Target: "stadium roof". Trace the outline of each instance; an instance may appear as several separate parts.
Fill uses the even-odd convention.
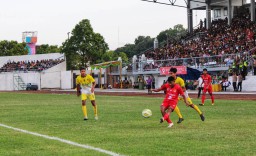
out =
[[[210,4],[212,8],[217,7],[224,7],[228,5],[228,1],[226,0],[140,0],[143,1],[150,2],[154,3],[167,5],[179,7],[188,8],[195,10],[205,10],[206,8],[206,3],[210,2]],[[246,4],[246,0],[231,0],[231,5],[234,6],[241,6],[245,4]]]

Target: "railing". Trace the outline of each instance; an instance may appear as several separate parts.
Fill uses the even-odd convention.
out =
[[[127,64],[123,64],[122,67],[123,67],[122,72],[127,74],[135,72],[154,72],[159,71],[160,66],[161,67],[178,66],[185,66],[197,69],[210,68],[228,67],[232,66],[233,63],[236,58],[242,58],[248,61],[251,55],[248,53],[238,53],[236,54],[218,55],[205,57],[201,57],[183,58],[178,59],[158,60],[153,60],[139,61],[135,63]],[[114,70],[112,67],[111,73],[119,73],[120,71],[118,66]]]
[[[26,89],[26,85],[21,77],[16,73],[13,75],[14,80],[14,84],[13,82],[14,86],[13,84],[14,90],[25,90]]]
[[[160,67],[179,66],[185,66],[198,69],[203,68],[211,68],[222,67],[226,67],[230,66],[238,55],[239,54],[233,54],[229,55],[221,55],[206,57],[202,57],[184,58],[176,59],[160,60],[154,61],[156,60],[149,60],[141,62],[138,62],[132,65],[135,66],[135,72],[138,71],[152,71],[159,70]]]

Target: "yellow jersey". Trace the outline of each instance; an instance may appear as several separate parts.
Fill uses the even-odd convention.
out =
[[[80,74],[76,79],[76,84],[79,84],[81,87],[81,92],[86,94],[90,94],[91,92],[92,83],[95,82],[94,78],[90,75],[88,74],[84,77],[83,78]]]
[[[185,87],[185,83],[183,79],[179,77],[176,77],[175,82],[177,84],[181,87],[183,87],[181,88]]]
[[[175,83],[179,85],[181,88],[185,88],[185,83],[183,79],[179,77],[176,77]],[[189,96],[187,90],[185,90],[184,93],[185,97],[188,98],[189,98]],[[191,100],[189,102],[192,100],[188,99]],[[191,103],[192,103],[192,102],[191,101]]]

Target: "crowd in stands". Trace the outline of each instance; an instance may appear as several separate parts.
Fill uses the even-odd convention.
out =
[[[33,71],[42,71],[50,68],[64,61],[64,59],[46,59],[48,60],[26,61],[20,61],[16,62],[14,61],[10,61],[7,63],[3,65],[4,66],[0,68],[0,72],[7,72],[20,71],[24,72]]]
[[[237,16],[232,19],[231,25],[228,25],[228,19],[219,19],[211,22],[211,26],[208,30],[204,27],[200,26],[198,29],[194,30],[194,34],[196,33],[200,33],[200,35],[188,40],[184,39],[167,44],[166,46],[149,51],[145,52],[146,58],[152,60],[164,60],[184,58],[200,57],[194,61],[186,62],[187,65],[194,64],[198,64],[204,65],[210,62],[213,64],[224,63],[230,65],[234,62],[238,65],[244,58],[245,54],[251,53],[249,54],[255,53],[255,51],[249,51],[256,46],[255,40],[256,38],[256,24],[250,21],[250,17],[249,10],[242,8],[243,13],[241,13]],[[159,67],[159,64],[152,63],[148,63],[145,67],[146,69]],[[240,54],[239,58],[230,57],[228,54]],[[206,60],[205,58],[210,56],[220,56],[218,57],[214,57]],[[171,63],[167,64],[160,64],[163,66],[174,65]],[[181,60],[180,64],[184,63],[184,60]],[[223,62],[223,58],[227,62]]]

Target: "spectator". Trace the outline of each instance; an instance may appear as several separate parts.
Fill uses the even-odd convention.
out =
[[[228,87],[232,84],[226,79],[224,79],[224,82],[222,84],[222,90],[225,91],[226,91],[227,87]]]
[[[148,92],[148,94],[153,92],[151,91],[152,85],[152,80],[151,76],[148,76],[148,79],[146,80]]]
[[[108,89],[112,89],[112,85],[110,83],[108,86]]]
[[[236,72],[233,72],[232,78],[232,82],[234,91],[237,91],[237,76]]]
[[[202,89],[203,89],[203,80],[201,76],[203,75],[201,74],[197,81],[198,81],[198,99],[200,97]]]
[[[242,84],[243,78],[241,74],[242,73],[238,73],[237,80],[238,80],[237,91],[240,91],[241,93],[242,89]]]
[[[5,72],[22,71],[26,72],[29,71],[40,71],[45,70],[54,66],[64,61],[64,59],[59,60],[61,59],[52,60],[54,59],[51,59],[47,60],[27,61],[9,62],[9,61],[0,68],[0,71]]]

